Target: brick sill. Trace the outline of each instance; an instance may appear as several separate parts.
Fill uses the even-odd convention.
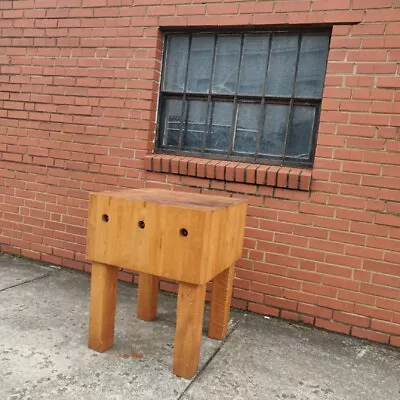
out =
[[[261,185],[305,191],[309,191],[311,186],[312,174],[311,170],[307,169],[264,165],[239,162],[224,161],[199,158],[178,156],[162,154],[150,154],[145,157],[145,169],[149,171],[166,173],[204,178],[241,183]]]

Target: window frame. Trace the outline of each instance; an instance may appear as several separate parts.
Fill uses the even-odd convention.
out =
[[[298,70],[300,55],[301,37],[310,33],[328,37],[328,43],[324,82],[326,77],[332,31],[332,26],[302,28],[298,26],[294,27],[255,29],[201,29],[163,30],[162,56],[155,142],[155,153],[215,160],[252,163],[252,164],[307,168],[312,168],[314,162],[321,109],[323,98],[323,86],[320,98],[294,98],[295,82]],[[270,34],[269,41],[267,67],[269,64],[272,38],[275,33],[299,34],[297,55],[293,87],[291,97],[279,97],[267,96],[264,92],[260,95],[238,95],[238,83],[234,94],[213,94],[209,91],[208,93],[190,93],[186,91],[186,83],[183,93],[163,91],[163,85],[166,74],[167,50],[167,41],[169,36],[189,35],[189,44],[193,35],[202,34],[214,35],[214,50],[216,45],[216,39],[218,35],[241,35],[240,58],[243,50],[243,39],[245,34]],[[233,118],[235,114],[235,108],[239,104],[259,104],[261,108],[260,121],[266,115],[262,108],[267,104],[285,105],[289,106],[287,124],[284,141],[286,150],[289,134],[289,127],[293,119],[294,105],[315,106],[315,115],[310,143],[311,148],[309,158],[305,160],[299,159],[295,160],[285,159],[285,149],[280,156],[275,158],[263,157],[257,157],[258,147],[253,156],[242,156],[236,153],[232,154],[206,151],[203,139],[202,151],[163,147],[162,141],[164,137],[164,132],[162,126],[166,109],[166,99],[207,101],[207,108],[208,112],[206,126],[210,124],[211,113],[208,109],[212,106],[212,100],[229,100],[233,105]],[[230,137],[229,148],[232,152],[234,136],[231,131],[236,128],[232,124]],[[188,107],[183,103],[181,115],[185,115]],[[186,77],[189,69],[189,58],[186,67]],[[240,75],[240,64],[239,64],[237,80]],[[215,51],[214,53],[213,68],[215,63]],[[190,43],[188,49],[190,53]],[[266,73],[265,82],[268,75]],[[260,139],[257,144],[259,147]]]

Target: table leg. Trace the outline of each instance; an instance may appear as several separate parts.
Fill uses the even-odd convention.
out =
[[[158,296],[159,278],[156,276],[145,273],[139,273],[138,294],[137,317],[142,320],[151,321],[156,317]]]
[[[173,371],[178,376],[190,379],[197,371],[199,361],[203,322],[206,285],[196,285],[185,283],[179,283],[178,293],[177,314],[177,322],[174,349]]]
[[[234,265],[232,265],[222,272],[213,279],[210,310],[208,330],[208,337],[215,339],[223,339],[226,335],[228,330],[230,309],[234,272]]]
[[[114,339],[115,313],[116,307],[117,281],[117,274],[118,270],[116,267],[99,263],[92,263],[91,281],[90,304],[89,333],[88,347],[101,353],[112,347]]]

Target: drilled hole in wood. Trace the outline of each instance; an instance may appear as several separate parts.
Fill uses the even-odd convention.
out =
[[[188,236],[188,232],[187,229],[183,228],[181,229],[180,230],[180,235],[185,237]]]
[[[138,221],[138,226],[140,229],[144,229],[145,227],[145,222],[143,220],[139,220],[141,221]]]
[[[109,221],[109,216],[107,214],[103,214],[102,217],[102,221],[107,222]]]

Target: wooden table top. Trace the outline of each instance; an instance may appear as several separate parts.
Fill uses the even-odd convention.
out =
[[[129,189],[127,190],[111,191],[96,193],[96,195],[103,195],[121,199],[127,199],[137,201],[187,208],[207,211],[229,207],[233,205],[246,202],[246,200],[222,196],[216,196],[192,193],[171,191],[160,189]]]

